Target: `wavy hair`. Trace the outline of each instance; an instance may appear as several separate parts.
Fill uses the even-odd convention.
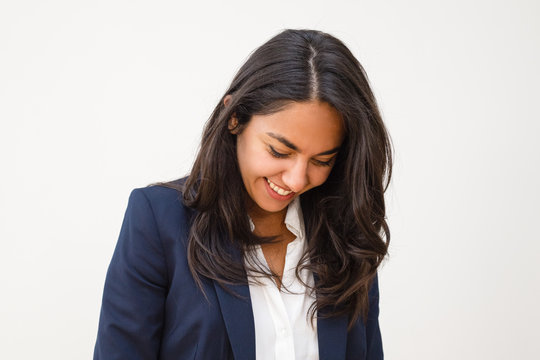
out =
[[[184,203],[195,210],[188,242],[188,263],[195,280],[202,289],[201,277],[211,278],[227,289],[229,285],[246,283],[246,271],[242,261],[235,253],[245,255],[250,246],[273,240],[255,236],[251,231],[246,207],[247,194],[238,167],[236,151],[236,136],[229,131],[229,119],[234,115],[238,121],[239,131],[250,121],[252,116],[275,113],[291,102],[304,102],[316,100],[330,104],[340,113],[344,121],[345,136],[334,166],[325,183],[301,195],[301,203],[307,236],[308,250],[296,273],[305,267],[314,273],[316,280],[313,290],[318,294],[310,315],[320,312],[327,316],[348,315],[350,326],[361,317],[366,321],[369,304],[368,291],[378,268],[387,253],[390,236],[385,216],[384,193],[390,181],[392,165],[391,143],[363,68],[347,47],[340,40],[323,32],[311,30],[285,30],[272,38],[253,52],[234,78],[229,88],[214,110],[205,126],[199,151],[191,171],[182,187]],[[223,101],[229,94],[230,98],[226,107]]]

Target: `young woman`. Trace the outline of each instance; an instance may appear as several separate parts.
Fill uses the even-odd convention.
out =
[[[341,41],[325,33],[308,30],[285,30],[258,48],[241,68],[207,122],[198,154],[189,176],[175,182],[134,190],[131,195],[117,246],[107,274],[94,359],[383,359],[379,320],[377,269],[387,252],[390,233],[385,218],[384,193],[391,175],[391,149],[388,135],[361,65]]]

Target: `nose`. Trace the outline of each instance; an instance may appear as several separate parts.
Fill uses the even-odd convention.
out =
[[[290,189],[295,192],[299,192],[306,187],[309,182],[307,173],[308,163],[300,159],[296,159],[292,167],[286,170],[282,175],[282,180],[286,186]]]

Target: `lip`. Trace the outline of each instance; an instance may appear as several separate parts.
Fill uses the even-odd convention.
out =
[[[284,201],[289,200],[294,197],[294,195],[297,193],[293,192],[289,193],[291,194],[285,195],[281,195],[277,193],[272,189],[270,187],[266,178],[264,178],[264,183],[267,191],[269,195],[273,198],[277,200]]]

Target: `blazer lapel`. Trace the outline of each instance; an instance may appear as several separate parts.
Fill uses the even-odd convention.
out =
[[[226,290],[215,281],[213,281],[222,314],[225,324],[235,360],[254,360],[256,355],[255,346],[255,333],[254,322],[250,294],[248,285],[238,285],[228,286],[229,291]],[[240,252],[231,248],[235,259],[242,261]]]
[[[346,316],[332,317],[324,317],[325,309],[321,309],[317,315],[317,325],[319,356],[319,360],[346,359],[347,330],[348,320]],[[316,284],[318,281],[318,276],[314,273],[314,280]]]
[[[347,327],[347,319],[344,315],[339,317],[333,317],[329,318],[317,317],[317,324],[318,338],[319,358],[320,360],[341,359],[346,359]]]

